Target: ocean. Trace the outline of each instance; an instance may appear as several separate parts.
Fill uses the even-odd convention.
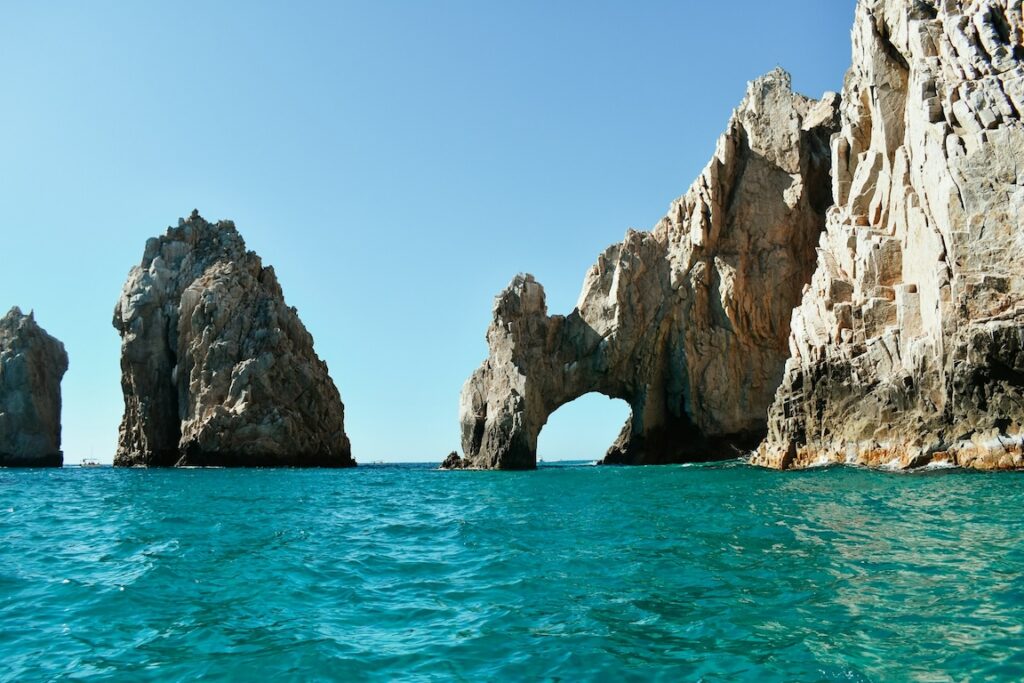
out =
[[[1024,670],[1024,474],[948,471],[902,474],[840,468],[781,473],[730,463],[632,468],[547,465],[534,472],[440,472],[427,465],[362,466],[352,470],[147,470],[111,469],[0,470],[0,680],[338,680],[763,681],[1022,680]]]

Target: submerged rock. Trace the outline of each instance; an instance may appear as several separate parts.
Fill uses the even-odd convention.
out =
[[[939,462],[986,469],[1024,466],[1024,272],[1019,261],[1024,243],[1024,125],[1024,28],[1020,0],[943,1],[861,0],[853,29],[853,63],[844,84],[841,133],[832,141],[835,207],[830,210],[813,280],[794,316],[785,379],[771,408],[769,434],[753,461],[776,469],[838,462],[904,468]]]
[[[550,414],[562,405],[592,391],[628,401],[633,412],[604,461],[618,463],[660,463],[728,457],[733,448],[753,448],[764,435],[766,410],[783,375],[791,313],[814,269],[816,247],[831,198],[829,138],[838,128],[838,95],[828,94],[818,102],[792,92],[789,75],[778,69],[752,82],[702,174],[651,232],[628,231],[624,242],[609,247],[587,274],[577,308],[567,316],[548,316],[543,287],[529,275],[518,275],[497,298],[487,336],[490,355],[463,387],[460,408],[463,453],[471,467],[510,469],[535,468],[537,437]]]
[[[63,461],[61,446],[61,380],[68,368],[68,356],[62,343],[45,332],[36,322],[33,313],[25,315],[15,306],[0,321],[0,466],[13,467],[62,467]]]
[[[172,466],[177,465],[345,467],[355,465],[344,429],[344,407],[326,366],[315,353],[312,339],[293,308],[286,305],[272,267],[264,267],[259,257],[248,249],[231,221],[210,224],[195,212],[163,236],[148,240],[142,263],[132,269],[115,310],[113,323],[122,337],[122,386],[126,405],[114,465]]]

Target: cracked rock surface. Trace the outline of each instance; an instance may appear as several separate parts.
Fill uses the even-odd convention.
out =
[[[1024,51],[1020,0],[861,0],[853,29],[853,63],[844,83],[841,132],[832,142],[832,173],[836,206],[830,209],[813,279],[794,315],[784,381],[770,410],[769,433],[752,462],[778,468],[844,463],[903,468],[942,463],[985,469],[1021,468],[1024,431],[1024,274],[1019,257],[1024,249],[1024,127]]]
[[[355,465],[344,429],[344,407],[326,366],[315,353],[312,338],[292,307],[287,306],[273,269],[247,248],[231,220],[209,223],[196,212],[163,235],[147,242],[142,263],[131,270],[112,320],[122,339],[122,386],[126,405],[114,465],[125,466],[292,466],[346,467]]]
[[[0,466],[13,467],[62,467],[63,461],[61,446],[61,381],[68,368],[68,357],[63,344],[45,332],[36,322],[33,313],[26,315],[15,306],[0,321]]]
[[[729,457],[735,448],[752,449],[765,434],[765,414],[783,374],[791,313],[814,269],[816,248],[831,197],[829,139],[838,127],[838,95],[828,94],[819,102],[792,92],[789,74],[777,69],[749,84],[745,98],[735,111],[711,161],[685,195],[673,202],[667,215],[649,232],[629,231],[624,241],[608,248],[586,275],[577,308],[566,316],[548,316],[543,287],[529,275],[518,275],[496,299],[487,335],[489,356],[464,385],[459,406],[464,459],[449,462],[452,467],[519,469],[536,467],[537,438],[549,415],[560,406],[592,391],[628,401],[632,414],[605,458],[605,463],[663,463]]]

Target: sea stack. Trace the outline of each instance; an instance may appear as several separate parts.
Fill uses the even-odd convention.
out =
[[[814,270],[816,248],[832,198],[829,139],[838,128],[838,96],[831,92],[818,102],[793,92],[789,75],[778,69],[752,82],[719,141],[713,158],[685,195],[673,202],[667,215],[649,232],[629,231],[624,241],[608,248],[586,275],[578,305],[568,316],[548,316],[543,287],[530,275],[518,275],[496,299],[487,336],[490,354],[461,390],[460,417],[464,459],[451,465],[487,469],[527,469],[535,467],[538,434],[554,409],[592,391],[629,402],[632,414],[604,459],[606,463],[647,464],[719,459],[756,446],[766,433],[766,411],[783,376],[791,314]]]
[[[209,223],[194,211],[189,218],[147,242],[142,263],[131,270],[112,320],[122,339],[121,368],[125,408],[114,465],[121,466],[247,466],[346,467],[355,465],[344,429],[344,407],[325,363],[314,353],[313,340],[294,308],[287,306],[272,267],[264,267],[258,255],[248,250],[231,220]]]
[[[17,307],[13,307],[0,321],[0,467],[62,467],[63,461],[61,446],[61,380],[68,368],[68,357],[63,344],[45,332],[36,322],[32,311],[27,316]]]
[[[982,469],[1004,469],[1024,466],[1024,271],[1019,260],[1024,249],[1024,43],[1020,0],[942,1],[862,0],[857,7],[853,35],[853,63],[844,83],[841,133],[832,141],[835,206],[829,212],[813,280],[794,316],[785,379],[771,408],[769,434],[752,461],[773,468],[791,468],[838,463],[903,468],[942,463]]]

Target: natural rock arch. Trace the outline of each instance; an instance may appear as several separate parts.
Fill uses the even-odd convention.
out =
[[[732,448],[752,449],[765,434],[767,408],[782,377],[791,312],[813,272],[816,247],[831,200],[829,138],[837,127],[838,96],[829,93],[820,103],[792,92],[789,75],[778,69],[749,84],[746,96],[717,145],[716,154],[689,191],[671,205],[668,215],[650,232],[629,231],[624,241],[608,248],[588,272],[577,308],[567,316],[548,316],[543,287],[530,275],[518,275],[496,299],[487,338],[491,354],[464,385],[460,405],[464,467],[526,469],[535,467],[538,434],[550,414],[560,406],[591,391],[627,401],[633,412],[604,461],[618,463],[657,463],[712,459],[733,454]]]
[[[587,393],[563,404],[554,410],[540,430],[537,447],[538,463],[545,461],[582,460],[593,461],[602,457],[610,445],[615,442],[624,423],[628,423],[631,416],[631,407],[625,400],[611,397],[596,391]]]

